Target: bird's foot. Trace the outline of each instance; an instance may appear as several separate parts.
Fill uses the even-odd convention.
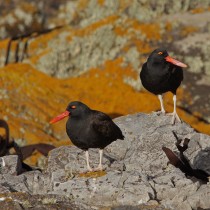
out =
[[[89,166],[87,166],[87,169],[85,173],[91,172],[94,171],[93,168],[92,168]]]
[[[159,116],[159,115],[163,114],[164,116],[166,112],[164,111],[166,110],[162,110],[158,111],[154,111],[153,113]]]
[[[97,168],[94,168],[94,171],[103,171],[103,166],[99,164]]]
[[[172,118],[171,123],[174,124],[175,124],[175,122],[176,120],[181,123],[181,119],[179,117],[176,112],[172,112],[174,113],[169,113],[166,115],[172,115]]]

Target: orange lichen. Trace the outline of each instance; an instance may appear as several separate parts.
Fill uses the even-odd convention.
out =
[[[119,0],[119,12],[121,13],[122,12],[130,6],[133,2],[131,1]]]
[[[128,28],[117,26],[114,28],[114,33],[115,31],[116,35],[121,36],[125,35],[127,33],[128,29]]]
[[[140,30],[141,28],[142,33],[144,33],[146,35],[147,39],[151,40],[155,40],[156,41],[160,40],[161,37],[160,32],[160,28],[159,24],[158,24],[152,23],[154,24],[143,24],[139,25]]]
[[[198,8],[192,9],[190,12],[193,14],[197,14],[205,12],[205,8],[199,7]]]
[[[59,29],[55,30],[49,33],[47,33],[43,35],[41,35],[37,37],[30,42],[29,51],[30,54],[33,54],[34,52],[34,50],[41,49],[45,49],[47,46],[49,42],[49,40],[51,40],[55,37],[60,33],[62,29]]]
[[[104,4],[104,0],[97,0],[98,4],[101,6],[105,5]]]
[[[188,34],[192,34],[198,31],[198,28],[193,26],[185,26],[181,31],[181,35],[184,37],[190,35]]]
[[[4,128],[0,128],[0,137],[1,135],[4,139],[5,137],[5,129]]]
[[[133,42],[137,48],[139,52],[143,53],[147,53],[147,54],[151,52],[152,51],[152,47],[146,42],[142,41],[139,39],[134,38],[133,41]]]
[[[78,4],[77,5],[78,10],[82,10],[86,8],[89,2],[89,0],[79,0]]]
[[[92,178],[95,178],[103,176],[107,174],[105,171],[96,171],[94,172],[81,173],[77,176],[81,177],[90,178],[88,177]]]
[[[6,57],[6,53],[10,39],[6,39],[1,41],[0,42],[0,48],[1,56]],[[18,42],[16,41],[12,41],[10,47],[10,53],[12,52],[14,53],[17,47]],[[14,56],[13,57],[14,59]]]
[[[26,11],[30,14],[37,12],[37,7],[36,7],[29,3],[25,2],[21,2],[20,8],[24,10],[25,11]]]
[[[8,39],[5,39],[1,41],[0,42],[0,49],[2,50],[3,49],[7,49],[8,44],[10,40],[11,39],[6,38]]]
[[[24,160],[25,163],[31,165],[36,165],[38,159],[42,156],[41,153],[40,153],[36,151],[34,151],[32,155],[32,156],[29,157]]]
[[[154,40],[156,41],[160,40],[161,36],[160,31],[160,25],[156,23],[140,23],[139,21],[135,20],[131,20],[133,19],[129,20],[131,28],[132,28],[138,31],[138,30],[142,32],[141,33],[145,34],[147,39],[154,41]]]
[[[136,39],[136,33],[134,33],[134,31],[136,32],[138,31],[143,34],[145,35],[148,40],[156,41],[161,39],[160,29],[160,25],[156,23],[142,23],[134,19],[126,19],[125,23],[121,26],[116,26],[114,29],[114,30],[117,35],[124,36],[126,35],[135,36]]]
[[[36,64],[40,59],[41,57],[49,53],[50,51],[50,49],[48,48],[44,50],[41,52],[41,53],[33,55],[30,57],[30,60],[32,64]]]
[[[169,32],[172,30],[172,23],[170,22],[166,22],[165,25],[165,29],[168,33]]]

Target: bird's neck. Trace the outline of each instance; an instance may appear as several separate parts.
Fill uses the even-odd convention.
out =
[[[161,70],[161,72],[162,72],[167,72],[168,66],[167,68],[167,64],[166,62],[162,62],[161,60],[161,62],[157,60],[153,60],[152,62],[147,62],[147,66],[148,70],[152,73],[157,73],[159,72],[160,74],[160,71],[157,70]]]
[[[77,115],[78,114],[72,115],[70,116],[69,120],[74,121],[80,122],[81,121],[86,120],[89,116],[89,112],[85,112],[87,111],[80,113]]]

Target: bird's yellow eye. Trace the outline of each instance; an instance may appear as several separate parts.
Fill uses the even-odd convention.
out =
[[[75,106],[71,106],[72,109],[75,109],[77,107]]]
[[[157,53],[160,55],[162,55],[164,53],[160,51],[160,52]]]

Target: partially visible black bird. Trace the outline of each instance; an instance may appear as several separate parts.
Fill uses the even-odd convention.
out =
[[[183,71],[181,67],[187,67],[187,65],[179,61],[174,59],[168,55],[168,52],[164,49],[159,48],[153,51],[149,56],[146,62],[143,64],[142,69],[140,73],[140,78],[143,86],[150,92],[156,95],[158,95],[159,101],[160,99],[161,110],[160,112],[165,114],[165,110],[164,108],[162,94],[167,92],[169,91],[173,93],[174,109],[173,113],[169,113],[173,116],[172,119],[172,124],[174,124],[176,119],[180,122],[182,121],[180,119],[176,112],[176,93],[177,89],[180,85],[183,79]]]
[[[49,122],[54,123],[66,117],[69,117],[66,126],[66,131],[73,144],[81,149],[85,151],[87,164],[87,169],[90,171],[94,171],[90,166],[89,161],[89,157],[88,148],[99,148],[100,159],[98,167],[95,170],[103,170],[102,164],[103,150],[106,146],[118,139],[124,140],[124,137],[119,127],[115,124],[109,116],[99,111],[93,110],[83,103],[78,101],[73,101],[67,106],[66,111],[56,117]]]

